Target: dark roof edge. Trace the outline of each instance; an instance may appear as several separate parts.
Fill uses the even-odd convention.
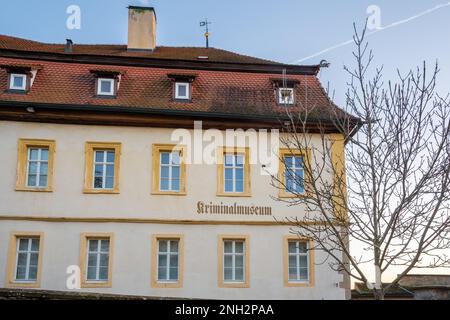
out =
[[[275,64],[240,63],[201,61],[166,59],[159,59],[143,57],[127,57],[100,55],[78,54],[70,54],[46,52],[16,50],[10,49],[0,49],[0,56],[10,58],[34,60],[40,60],[57,62],[76,63],[107,65],[114,65],[144,67],[169,68],[174,69],[189,69],[218,71],[241,72],[264,73],[276,74],[281,73],[284,68],[287,74],[292,75],[317,75],[320,69],[320,65],[312,65],[308,66],[304,65]]]
[[[119,106],[86,105],[66,104],[39,103],[16,101],[0,101],[0,106],[19,107],[30,107],[53,110],[93,111],[96,112],[112,112],[138,114],[153,115],[190,117],[195,118],[224,119],[234,120],[257,121],[272,123],[278,123],[281,121],[290,121],[290,118],[286,115],[263,115],[255,114],[251,115],[247,114],[228,113],[206,112],[183,110],[154,109],[133,107]],[[335,124],[332,120],[325,118],[315,118],[310,120],[311,124],[318,123],[329,124],[334,126]]]

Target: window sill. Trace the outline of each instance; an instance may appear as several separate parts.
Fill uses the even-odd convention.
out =
[[[161,282],[155,281],[157,282],[153,282],[152,285],[153,288],[182,288],[182,284],[180,281],[176,282]]]
[[[311,288],[315,286],[310,282],[291,282],[287,281],[289,282],[285,282],[285,287],[309,287]]]
[[[251,193],[248,192],[244,193],[233,193],[217,192],[216,195],[218,197],[252,197]]]
[[[111,281],[103,282],[87,282],[85,281],[81,283],[81,288],[111,288],[112,286]]]
[[[219,284],[219,287],[224,288],[250,288],[250,286],[248,282],[241,282],[243,283],[235,282],[223,282]]]
[[[20,282],[10,281],[7,285],[8,288],[38,288],[40,287],[40,283],[38,282]]]
[[[53,192],[53,189],[51,187],[43,188],[39,188],[21,187],[17,187],[16,186],[15,191],[24,192],[42,192],[49,193]]]
[[[95,95],[94,98],[103,99],[115,99],[118,97],[115,95]]]
[[[177,196],[185,196],[188,194],[184,191],[182,192],[166,191],[152,191],[151,195],[160,195]]]
[[[28,92],[28,90],[11,89],[10,89],[8,89],[4,91],[5,93],[14,94],[19,94],[26,95]]]
[[[117,189],[110,190],[94,189],[83,189],[83,193],[86,194],[120,194],[120,191]]]

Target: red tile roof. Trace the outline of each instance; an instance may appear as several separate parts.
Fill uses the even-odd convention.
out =
[[[280,65],[279,73],[211,70],[172,68],[85,63],[70,61],[53,61],[29,57],[25,59],[8,57],[2,50],[17,50],[51,52],[64,52],[63,45],[44,44],[28,40],[4,36],[0,36],[0,65],[37,65],[41,66],[29,92],[25,94],[7,92],[7,69],[0,69],[0,102],[21,102],[41,104],[56,104],[86,106],[121,107],[130,109],[181,111],[239,116],[245,117],[257,115],[270,120],[286,114],[285,107],[277,104],[276,92],[272,79],[280,79],[283,65]],[[162,59],[193,59],[200,54],[208,54],[211,60],[238,63],[270,63],[265,60],[243,56],[217,49],[191,48],[176,48],[160,47],[153,53],[127,52],[125,46],[85,45],[75,45],[74,51],[97,54],[155,56]],[[330,102],[315,73],[286,75],[296,86],[294,111],[306,108],[314,109],[315,118],[327,119],[335,111],[342,112],[339,108]],[[117,97],[113,99],[97,98],[95,91],[95,76],[90,70],[113,70],[122,74]],[[187,103],[173,100],[173,84],[169,78],[170,74],[196,74],[192,89],[192,101]]]

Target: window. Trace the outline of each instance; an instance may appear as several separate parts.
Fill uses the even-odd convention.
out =
[[[304,170],[303,172],[304,161],[303,156],[298,155],[296,156],[292,155],[288,155],[283,158],[285,170],[284,174],[286,190],[287,192],[296,193],[304,193]]]
[[[190,100],[190,83],[186,82],[176,82],[175,85],[175,99],[186,100]]]
[[[219,287],[249,287],[249,243],[248,236],[219,236],[219,276],[218,274],[219,282]]]
[[[294,104],[294,89],[292,88],[279,88],[278,91],[278,99],[279,104]]]
[[[18,145],[18,171],[16,185],[16,191],[41,191],[48,192],[52,191],[52,179],[53,163],[55,148],[55,141],[51,140],[42,140],[20,139]]]
[[[250,175],[249,152],[249,148],[219,148],[218,155],[218,185],[217,196],[250,196]]]
[[[116,87],[115,89],[116,84],[116,80],[113,78],[98,78],[97,83],[97,95],[102,96],[113,96],[115,95]]]
[[[153,179],[152,194],[186,195],[185,185],[186,183],[185,154],[185,146],[167,145],[153,145]]]
[[[120,163],[121,143],[86,142],[86,161],[85,184],[84,193],[119,193],[119,173]]]
[[[152,286],[162,288],[178,288],[182,286],[183,280],[183,250],[184,252],[183,236],[179,235],[155,235],[153,238],[152,251],[153,249],[152,270]]]
[[[10,76],[9,90],[18,90],[25,91],[27,88],[27,75],[25,74],[11,73]]]
[[[280,160],[279,179],[281,184],[279,194],[280,197],[294,197],[305,193],[308,189],[307,181],[305,181],[305,166],[309,164],[310,155],[310,151],[303,150],[296,150],[285,148],[287,149],[280,149],[279,162]]]
[[[314,286],[314,261],[313,241],[306,239],[299,239],[298,237],[290,236],[284,238],[285,244],[284,252],[285,258],[285,286]]]
[[[100,287],[111,287],[112,268],[113,242],[113,234],[82,234],[81,239],[80,267],[82,275],[82,280],[81,285],[86,288],[93,287],[91,288]]]
[[[17,287],[27,287],[36,288],[40,286],[40,278],[43,233],[15,233],[11,235],[8,262],[8,286]]]

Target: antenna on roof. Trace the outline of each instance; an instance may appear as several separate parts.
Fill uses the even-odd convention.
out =
[[[206,17],[205,20],[200,22],[200,27],[205,27],[205,34],[206,44],[206,48],[209,48],[209,29],[208,25],[212,24],[211,23],[210,21],[209,23]]]

